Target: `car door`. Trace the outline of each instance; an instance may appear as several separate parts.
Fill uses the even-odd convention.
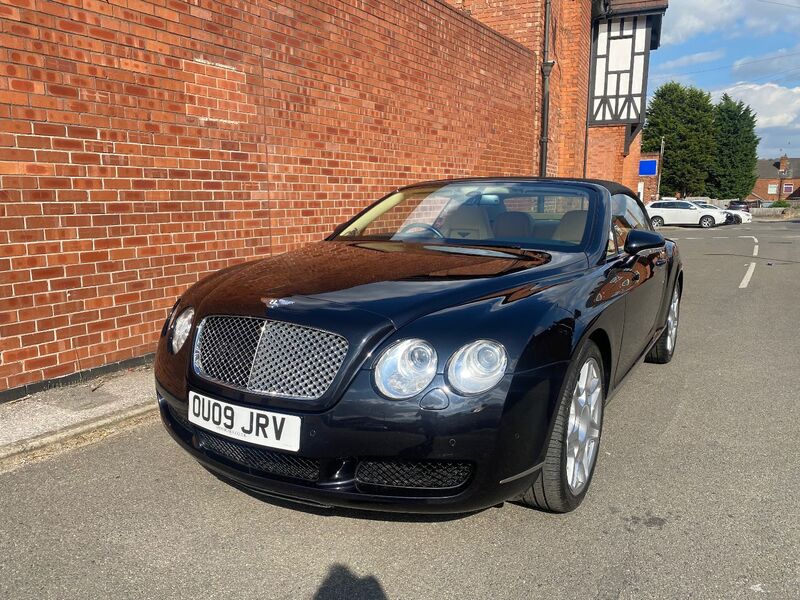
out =
[[[646,205],[646,210],[647,216],[651,219],[655,216],[662,217],[660,218],[664,219],[664,210],[665,202],[654,202]]]
[[[678,213],[677,217],[680,224],[685,225],[698,224],[700,217],[698,207],[688,202],[676,202],[677,208],[676,212]]]
[[[622,345],[619,356],[619,366],[618,375],[622,376],[634,365],[652,339],[656,329],[661,325],[656,321],[661,307],[666,279],[667,256],[665,249],[645,252],[631,256],[624,251],[624,246],[628,233],[633,229],[651,229],[645,210],[638,200],[625,194],[612,196],[612,209],[611,234],[616,244],[616,254],[609,257],[607,262],[611,262],[615,271],[625,278],[622,286],[626,288],[625,299],[625,319]]]
[[[679,203],[674,201],[669,201],[664,203],[664,207],[662,211],[664,215],[665,224],[673,225],[677,224],[681,224],[681,219],[682,215],[679,209]]]

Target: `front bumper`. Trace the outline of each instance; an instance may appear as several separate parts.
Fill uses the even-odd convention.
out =
[[[303,414],[301,449],[296,455],[254,446],[203,431],[187,422],[187,400],[173,396],[156,380],[156,387],[162,420],[170,435],[201,464],[228,481],[257,493],[317,505],[397,512],[432,513],[458,513],[482,509],[522,495],[537,476],[550,430],[553,399],[559,392],[553,387],[561,375],[562,368],[557,365],[512,378],[510,374],[496,389],[475,398],[454,398],[447,410],[423,410],[414,402],[392,402],[374,397],[367,374],[356,378],[342,401],[323,413]],[[410,477],[414,485],[407,485],[402,477]]]

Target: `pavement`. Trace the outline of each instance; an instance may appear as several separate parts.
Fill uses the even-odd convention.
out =
[[[140,366],[92,378],[77,384],[56,387],[10,402],[0,404],[0,472],[54,453],[63,448],[84,445],[113,430],[124,428],[155,413],[154,388],[151,364]]]
[[[220,482],[180,450],[152,415],[96,429],[97,436],[79,447],[61,446],[30,459],[6,464],[0,483],[0,598],[312,598],[316,599],[449,598],[796,598],[800,579],[800,451],[797,383],[800,370],[797,300],[800,296],[800,221],[728,226],[711,230],[664,228],[663,233],[678,240],[687,272],[676,358],[668,365],[640,365],[608,407],[599,461],[590,494],[576,513],[550,515],[512,503],[465,516],[427,517],[316,509],[256,498]],[[128,398],[140,393],[144,405],[153,401],[151,373],[138,371],[113,378],[93,392],[90,384],[71,392],[59,390],[13,404],[18,425],[51,402],[49,394],[68,393],[92,409],[101,390]],[[0,406],[0,435],[9,427],[8,405]],[[47,433],[29,426],[38,438]]]

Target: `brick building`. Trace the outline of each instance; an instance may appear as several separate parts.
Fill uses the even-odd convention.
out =
[[[640,154],[639,168],[637,176],[637,185],[634,189],[638,194],[644,203],[648,203],[659,199],[659,189],[660,177],[662,165],[661,156],[659,152]]]
[[[782,199],[787,199],[800,189],[800,158],[790,158],[786,155],[778,159],[762,159],[757,162],[757,180],[752,192],[746,200],[753,202],[764,201],[776,201]]]
[[[176,296],[203,275],[231,264],[289,250],[322,238],[337,224],[396,185],[425,179],[477,175],[546,174],[614,178],[636,188],[649,52],[657,47],[666,0],[368,0],[272,1],[263,0],[0,0],[0,375],[2,397],[18,396],[43,382],[151,353],[162,321]]]

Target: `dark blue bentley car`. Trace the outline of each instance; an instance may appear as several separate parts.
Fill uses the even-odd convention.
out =
[[[163,328],[154,369],[162,420],[174,440],[219,477],[254,492],[313,504],[408,512],[463,512],[491,506],[512,498],[555,513],[569,511],[581,504],[592,478],[602,433],[604,406],[637,361],[669,362],[675,349],[683,275],[677,246],[652,230],[643,204],[625,187],[602,181],[517,178],[442,180],[397,189],[339,227],[328,239],[293,252],[224,269],[192,286],[177,302]]]

